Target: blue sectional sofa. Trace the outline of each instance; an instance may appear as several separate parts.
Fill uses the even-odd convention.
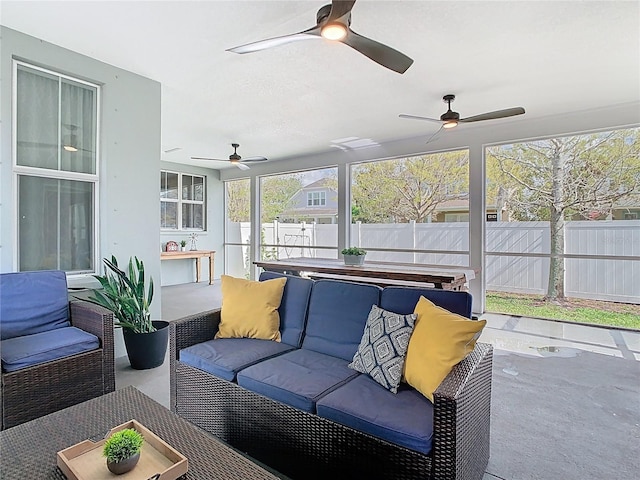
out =
[[[454,368],[435,393],[433,403],[408,385],[402,384],[397,394],[391,393],[369,377],[348,367],[358,347],[372,305],[401,314],[412,313],[421,295],[445,309],[470,318],[472,297],[467,293],[409,287],[386,287],[335,280],[317,280],[288,276],[280,309],[282,342],[251,339],[214,339],[220,320],[219,309],[172,322],[170,345],[171,407],[178,414],[292,478],[387,478],[481,479],[488,461],[492,350],[490,345],[477,344],[474,351]],[[260,281],[285,276],[277,273],[263,272]]]

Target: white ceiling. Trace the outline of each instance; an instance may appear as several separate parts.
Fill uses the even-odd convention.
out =
[[[226,48],[314,27],[316,11],[328,1],[183,1],[127,2],[99,1],[1,1],[0,24],[161,82],[162,86],[162,150],[181,149],[161,155],[163,160],[219,168],[221,164],[189,161],[190,156],[228,158],[232,142],[239,142],[242,156],[267,156],[271,161],[333,151],[337,140],[353,137],[380,143],[422,135],[426,141],[438,128],[438,124],[397,118],[400,113],[437,117],[447,109],[441,99],[447,92],[458,95],[453,107],[463,117],[516,106],[526,107],[526,115],[491,122],[497,124],[595,109],[640,101],[640,2],[634,1],[384,1],[360,0],[353,6],[351,26],[355,32],[387,44],[416,60],[403,76],[386,69],[346,46],[315,38],[245,55],[226,52]],[[468,129],[478,128],[483,122],[462,127]]]

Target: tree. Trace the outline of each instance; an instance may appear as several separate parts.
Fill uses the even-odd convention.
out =
[[[285,210],[290,207],[293,195],[302,188],[302,182],[300,174],[288,174],[266,177],[262,180],[261,189],[262,198],[261,205],[262,212],[261,219],[262,223],[271,222]],[[250,216],[251,202],[250,183],[248,179],[230,181],[226,183],[227,213],[228,220],[234,222],[251,222]]]
[[[251,201],[250,190],[250,179],[243,179],[241,180],[235,180],[226,182],[226,204],[228,222],[250,222],[250,205]]]
[[[261,185],[261,223],[271,222],[286,210],[292,206],[292,200],[294,195],[303,187],[301,174],[287,174],[285,175],[277,175],[263,178]]]
[[[393,221],[405,222],[412,220],[419,222],[426,222],[441,203],[450,200],[468,198],[468,151],[448,152],[363,164],[355,170],[352,191],[352,204],[357,207],[358,217],[353,219],[374,223]]]
[[[519,220],[548,220],[550,224],[550,258],[549,281],[546,299],[552,301],[564,300],[564,233],[565,221],[572,218],[594,218],[593,213],[611,212],[616,203],[625,198],[637,197],[640,186],[640,129],[625,129],[611,132],[550,139],[490,148],[488,154],[489,166],[487,172],[496,176],[489,184],[503,186],[508,196],[507,203],[510,216]]]

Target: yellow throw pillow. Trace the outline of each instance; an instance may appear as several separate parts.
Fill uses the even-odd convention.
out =
[[[263,281],[254,281],[222,275],[221,280],[222,299],[221,320],[218,331],[214,338],[252,338],[281,341],[279,329],[280,325],[280,318],[278,310],[282,299],[286,278],[280,278]]]
[[[404,369],[404,375],[406,382],[415,388],[433,402],[433,393],[455,365],[461,361],[474,349],[476,341],[485,325],[487,320],[475,321],[450,312],[438,306],[421,296],[414,310],[418,316],[415,327],[409,342]]]

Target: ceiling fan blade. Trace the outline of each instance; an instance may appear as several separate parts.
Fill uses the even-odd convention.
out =
[[[490,112],[458,120],[459,122],[464,123],[496,119],[514,116],[526,113],[525,112],[525,109],[521,107],[512,108]]]
[[[240,162],[233,162],[233,164],[237,167],[242,170],[249,170],[250,168],[249,166],[244,164]]]
[[[248,163],[263,162],[268,160],[267,158],[263,157],[254,157],[244,158],[244,156],[241,160],[242,163]]]
[[[402,118],[409,119],[422,120],[434,122],[441,123],[441,120],[439,119],[430,118],[426,117],[412,115],[406,114],[399,114],[399,117]]]
[[[228,159],[207,158],[208,157],[193,157],[192,155],[191,159],[196,160],[216,161],[226,162],[230,162],[229,161]]]
[[[297,41],[310,39],[320,37],[320,27],[317,25],[309,29],[301,32],[288,35],[271,38],[231,48],[226,50],[227,51],[240,54],[244,54],[259,51]]]
[[[341,42],[353,48],[377,63],[400,74],[404,73],[413,63],[413,59],[394,49],[371,39],[360,35],[349,29],[346,37]]]
[[[351,12],[356,0],[333,0],[331,10],[329,15],[327,19],[327,23],[331,22],[340,18]]]

